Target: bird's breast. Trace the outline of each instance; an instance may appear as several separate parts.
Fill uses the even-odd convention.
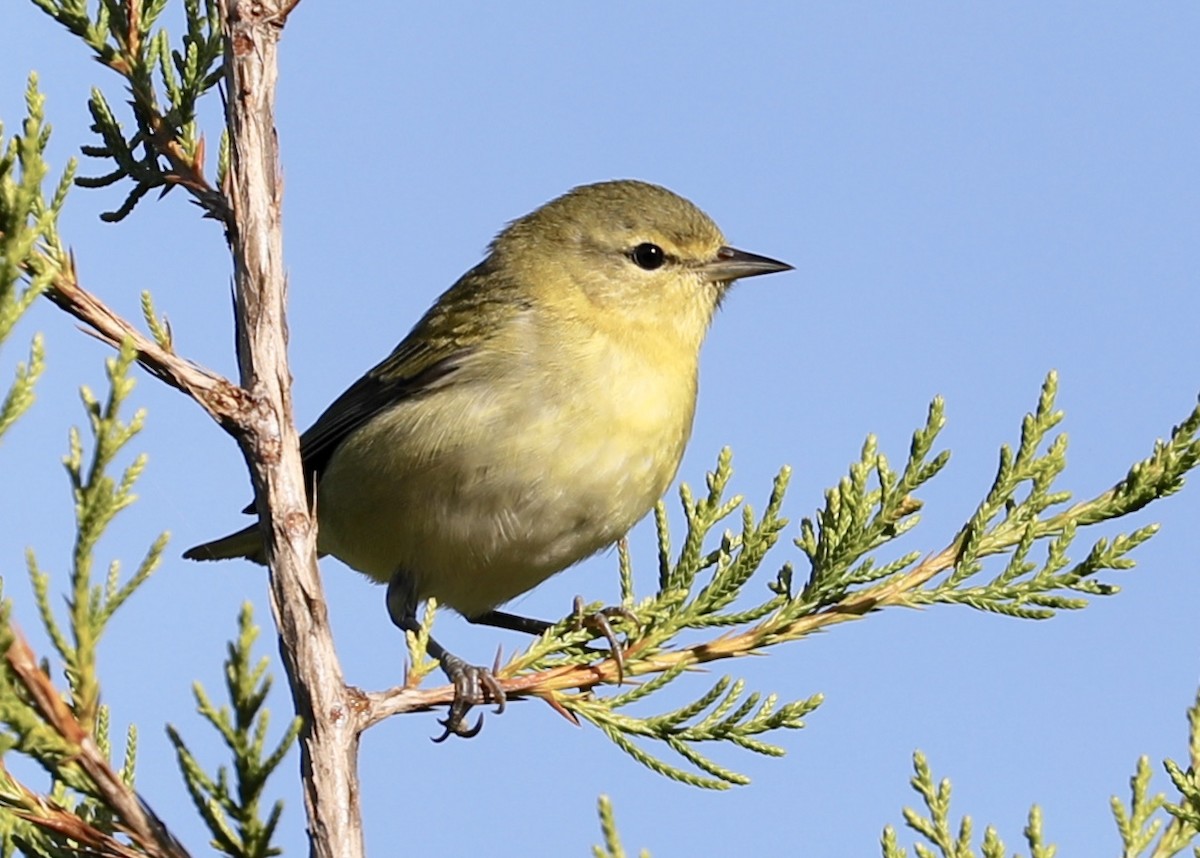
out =
[[[657,363],[654,355],[596,336],[569,350],[527,335],[527,344],[464,366],[454,381],[422,397],[399,403],[351,435],[336,451],[317,488],[321,548],[378,580],[386,580],[399,568],[412,576],[420,596],[432,596],[471,617],[531,589],[549,576],[612,544],[651,508],[673,479],[691,428],[696,388],[695,358]]]

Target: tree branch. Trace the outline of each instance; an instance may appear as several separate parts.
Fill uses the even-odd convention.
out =
[[[352,712],[358,701],[345,685],[333,643],[317,566],[315,522],[310,512],[293,418],[286,350],[286,283],[282,247],[281,204],[282,190],[274,116],[278,38],[291,4],[277,0],[222,0],[231,161],[227,183],[235,224],[229,235],[234,258],[238,329],[237,345],[242,386],[254,401],[237,436],[255,484],[259,518],[266,539],[272,609],[280,637],[280,650],[298,712],[306,722],[300,746],[311,854],[320,858],[357,858],[364,854],[357,777],[358,730]]]
[[[156,858],[187,858],[187,851],[139,796],[112,769],[90,733],[81,725],[38,664],[36,656],[22,636],[13,629],[13,638],[5,657],[13,673],[46,723],[77,750],[74,760],[87,776],[107,807],[113,811],[130,837],[136,842],[144,854]],[[75,815],[50,807],[47,813],[22,812],[22,816],[30,822],[88,844],[99,850],[111,844],[111,838],[81,820]],[[100,854],[132,854],[101,850]]]
[[[80,285],[73,256],[62,262],[46,261],[59,265],[46,294],[51,301],[87,326],[88,332],[117,349],[127,340],[135,347],[139,364],[154,376],[191,397],[211,416],[228,430],[233,432],[238,424],[238,416],[248,409],[249,398],[243,390],[220,374],[180,357],[148,337],[106,305],[103,301]]]

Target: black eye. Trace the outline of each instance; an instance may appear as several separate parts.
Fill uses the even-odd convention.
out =
[[[633,249],[630,255],[635,264],[646,270],[654,270],[660,268],[665,262],[665,254],[661,247],[652,243],[641,243]]]

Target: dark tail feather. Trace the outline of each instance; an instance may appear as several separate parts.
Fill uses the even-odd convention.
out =
[[[265,552],[259,526],[255,524],[242,530],[219,539],[195,546],[185,551],[183,557],[190,560],[209,561],[242,558],[248,559],[256,563],[265,564]]]

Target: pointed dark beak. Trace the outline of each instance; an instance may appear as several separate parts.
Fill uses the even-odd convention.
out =
[[[719,249],[715,259],[702,265],[700,269],[705,279],[711,282],[720,282],[727,283],[738,279],[778,272],[792,270],[793,266],[777,260],[725,246]]]

